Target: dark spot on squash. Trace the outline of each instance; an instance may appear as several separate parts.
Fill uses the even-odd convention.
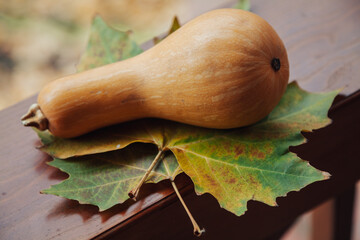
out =
[[[271,66],[275,72],[279,71],[281,66],[280,59],[276,58],[273,58],[271,61]]]
[[[129,94],[128,96],[121,101],[121,103],[129,103],[133,102],[144,101],[144,100],[145,99],[140,96],[136,94]]]

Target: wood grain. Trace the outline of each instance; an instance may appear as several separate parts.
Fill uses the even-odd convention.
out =
[[[145,187],[141,200],[135,203],[129,202],[116,206],[100,214],[95,206],[81,205],[76,202],[49,195],[41,195],[39,191],[67,177],[65,174],[47,165],[49,157],[34,148],[39,143],[36,136],[32,131],[21,126],[20,117],[35,100],[33,97],[0,112],[0,239],[70,239],[111,238],[117,233],[127,239],[134,239],[138,236],[165,238],[167,233],[181,239],[191,239],[191,225],[175,197],[169,183],[151,184]],[[360,89],[360,56],[360,2],[356,0],[319,0],[315,2],[304,1],[280,1],[252,0],[252,10],[270,22],[283,39],[289,54],[291,79],[297,79],[304,88],[313,91],[322,91],[345,87],[343,93],[348,94]],[[280,208],[272,208],[260,203],[251,201],[249,205],[249,210],[244,217],[237,218],[219,207],[217,202],[209,195],[196,197],[187,186],[191,186],[188,178],[179,179],[179,184],[195,216],[200,216],[199,222],[207,225],[208,233],[207,238],[226,236],[235,236],[240,229],[250,236],[256,232],[260,237],[278,230],[268,223],[274,223],[279,228],[291,223],[295,216],[318,203],[339,193],[343,187],[353,184],[358,178],[359,169],[352,166],[354,157],[358,157],[358,150],[352,145],[358,138],[359,128],[350,128],[356,119],[354,114],[359,112],[352,104],[338,107],[338,122],[334,121],[333,127],[334,131],[319,131],[320,136],[304,146],[302,150],[303,158],[309,160],[314,159],[311,163],[320,169],[331,172],[336,185],[321,186],[315,190],[311,187],[296,193],[290,193],[288,197],[279,199]],[[346,126],[350,131],[343,132]],[[317,199],[315,193],[321,193]],[[248,226],[257,226],[255,230]],[[297,200],[299,205],[293,205]],[[177,209],[174,213],[170,209]]]

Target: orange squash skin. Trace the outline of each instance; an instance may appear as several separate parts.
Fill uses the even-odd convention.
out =
[[[234,9],[219,9],[202,15],[189,22],[157,45],[145,52],[133,58],[55,80],[44,87],[38,97],[38,105],[48,121],[48,127],[53,135],[66,138],[75,137],[105,126],[136,119],[150,117],[161,118],[203,127],[224,129],[244,126],[252,124],[267,116],[278,103],[286,89],[289,76],[289,65],[286,50],[283,43],[275,31],[264,19],[250,12]],[[272,64],[273,59],[280,60],[280,68],[276,70]]]

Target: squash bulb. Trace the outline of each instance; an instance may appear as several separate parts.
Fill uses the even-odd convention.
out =
[[[37,127],[42,130],[48,128],[53,135],[66,138],[76,137],[102,127],[131,120],[150,117],[166,119],[203,127],[223,129],[240,127],[252,124],[267,116],[278,103],[286,89],[289,76],[289,65],[286,50],[283,43],[275,31],[264,19],[250,12],[234,9],[219,9],[204,14],[192,20],[157,45],[136,57],[58,79],[45,86],[38,95],[38,101],[22,119],[24,125]]]

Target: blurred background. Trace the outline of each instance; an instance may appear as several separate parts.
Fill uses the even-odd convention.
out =
[[[0,0],[0,110],[36,93],[48,82],[62,76],[70,74],[75,72],[75,66],[86,47],[92,17],[96,14],[100,14],[111,26],[123,31],[131,30],[133,39],[140,44],[144,43],[156,36],[165,32],[169,29],[174,15],[178,16],[181,22],[185,22],[191,19],[194,15],[217,8],[234,5],[237,1],[221,0],[199,0],[195,1],[187,0],[85,0],[64,0],[60,1],[44,0]]]
[[[76,72],[76,65],[85,49],[92,19],[95,14],[100,14],[112,27],[124,31],[131,30],[131,38],[146,48],[147,42],[154,37],[164,33],[169,29],[174,15],[178,15],[181,25],[195,16],[212,9],[232,6],[238,2],[234,0],[96,0],[64,0],[60,1],[46,0],[0,0],[0,110],[5,108],[19,101],[37,93],[46,83],[60,77]],[[331,239],[333,201],[328,201],[315,209],[303,215],[283,237],[284,240],[299,239]],[[360,225],[360,208],[356,207],[354,226]],[[360,235],[359,228],[354,227],[354,240]]]

